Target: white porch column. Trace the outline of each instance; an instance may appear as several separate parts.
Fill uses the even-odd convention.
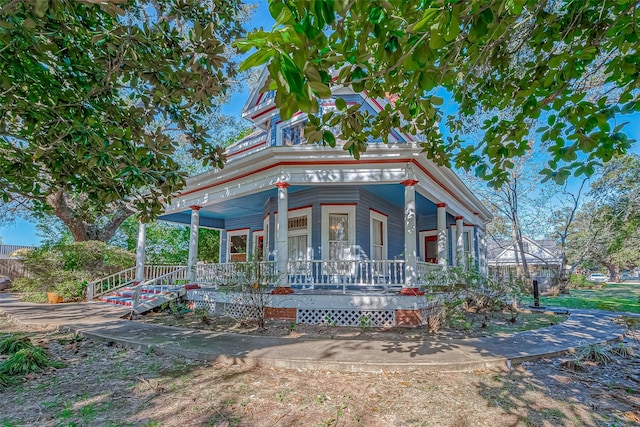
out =
[[[475,269],[479,270],[478,260],[479,258],[479,253],[476,252],[476,246],[478,226],[474,224],[473,230],[471,234],[470,249],[472,259],[472,263],[473,269]],[[474,212],[474,216],[478,216],[478,212]]]
[[[463,239],[464,235],[464,221],[462,216],[456,216],[456,265],[464,267],[466,266],[466,261],[464,258],[464,243]]]
[[[446,215],[446,203],[437,203],[437,216],[438,244],[438,262],[440,265],[447,266],[447,238]]]
[[[405,274],[406,278],[404,287],[412,288],[416,286],[417,280],[417,256],[416,218],[415,185],[419,182],[410,178],[400,183],[405,186],[404,202],[405,200],[404,215],[404,242],[405,264]]]
[[[144,281],[145,254],[146,238],[146,224],[139,220],[139,226],[137,243],[136,254],[136,276],[135,281],[139,283]]]
[[[199,214],[200,206],[190,206],[191,210],[191,218],[190,231],[189,248],[188,261],[187,265],[188,269],[188,281],[193,284],[196,280],[196,269],[198,249],[199,220]]]
[[[286,285],[288,250],[288,188],[291,184],[284,182],[278,182],[275,184],[278,189],[278,200],[277,204],[278,208],[278,218],[276,244],[276,250],[277,270],[280,276],[280,285]]]

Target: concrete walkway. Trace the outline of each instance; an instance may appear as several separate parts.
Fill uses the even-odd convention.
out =
[[[602,311],[572,310],[569,319],[561,324],[533,331],[497,337],[466,339],[439,339],[416,341],[341,340],[307,340],[298,338],[251,336],[227,333],[219,333],[139,323],[120,318],[130,312],[125,308],[100,303],[48,304],[19,303],[11,294],[0,294],[0,310],[16,323],[32,328],[73,330],[89,338],[111,342],[142,351],[152,351],[203,360],[216,360],[237,363],[250,363],[275,367],[351,371],[403,371],[420,370],[444,372],[496,368],[544,357],[551,357],[566,353],[586,344],[611,342],[622,338],[625,329],[613,322],[616,314]]]

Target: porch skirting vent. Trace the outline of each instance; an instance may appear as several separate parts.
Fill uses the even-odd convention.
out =
[[[357,326],[380,327],[395,326],[395,312],[392,310],[370,310],[348,309],[299,309],[297,310],[296,323],[313,325],[320,324],[325,324],[339,326]]]

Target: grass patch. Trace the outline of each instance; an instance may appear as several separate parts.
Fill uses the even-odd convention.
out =
[[[608,284],[596,289],[572,289],[569,295],[562,295],[551,297],[540,297],[540,304],[544,306],[560,307],[582,309],[594,309],[618,312],[627,312],[640,313],[640,284],[628,283],[619,283],[614,284]],[[532,298],[528,298],[524,304],[532,304]]]
[[[39,372],[48,367],[54,367],[59,368],[63,365],[50,359],[46,351],[39,347],[32,347],[30,348],[24,348],[13,354],[0,365],[0,373],[5,373],[9,375],[21,375],[33,372]]]
[[[21,350],[34,347],[28,337],[21,336],[14,334],[9,335],[5,336],[0,339],[0,354],[5,355],[12,355]]]

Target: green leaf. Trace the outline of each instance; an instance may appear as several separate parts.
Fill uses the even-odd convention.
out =
[[[383,20],[385,16],[384,15],[383,9],[379,6],[373,6],[369,11],[368,17],[368,21],[375,24],[380,24]]]
[[[447,25],[446,30],[443,36],[444,40],[448,42],[455,40],[460,32],[460,24],[456,15],[452,14],[450,20]]]
[[[419,21],[411,27],[411,31],[416,32],[422,32],[426,30],[430,27],[434,20],[434,18],[439,14],[439,9],[433,8],[429,8],[425,10],[425,11],[421,20]]]
[[[239,71],[244,71],[257,66],[267,63],[273,56],[273,50],[261,50],[251,55],[243,61],[239,68]]]
[[[39,18],[43,18],[45,15],[49,7],[49,0],[36,0],[35,5],[35,13]]]
[[[309,84],[313,90],[315,90],[321,98],[330,98],[331,96],[331,92],[330,87],[320,82],[314,81],[309,81]]]
[[[324,131],[322,135],[323,141],[323,142],[332,147],[336,147],[336,142],[335,137],[332,133],[328,131]]]

